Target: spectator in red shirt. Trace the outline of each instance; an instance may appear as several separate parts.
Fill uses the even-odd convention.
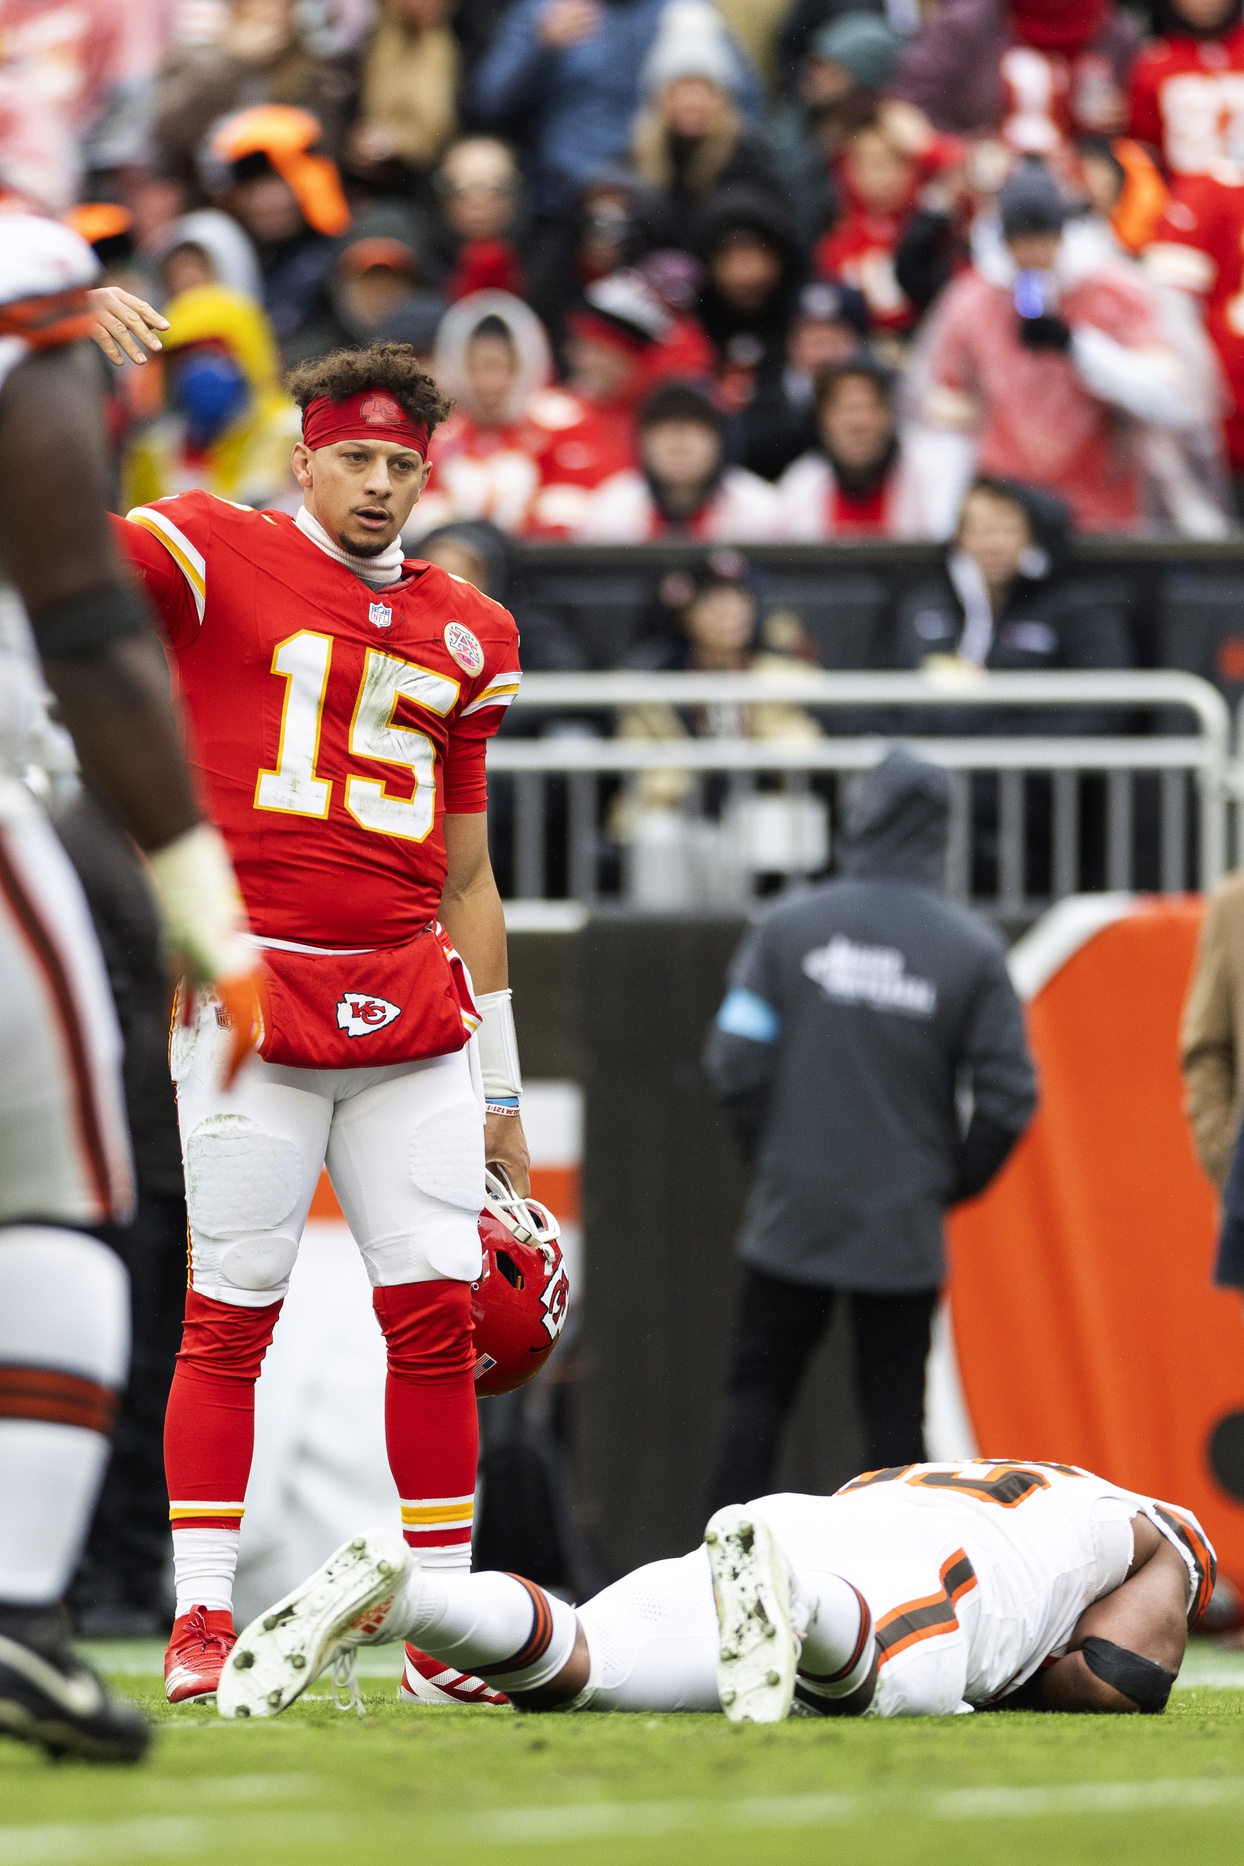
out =
[[[815,386],[817,444],[787,469],[778,485],[781,508],[781,536],[790,540],[921,535],[913,504],[914,490],[902,470],[895,404],[896,381],[891,371],[866,352],[821,371]]]
[[[875,329],[900,333],[912,328],[917,313],[895,277],[894,256],[916,194],[920,168],[914,155],[891,130],[882,110],[847,138],[837,171],[847,208],[837,223],[817,244],[815,270],[823,277],[837,277],[856,287],[864,297]]]
[[[557,397],[564,410],[542,461],[542,485],[528,520],[528,535],[573,536],[581,526],[587,494],[610,476],[633,466],[636,460],[636,410],[655,384],[675,375],[694,377],[708,374],[712,354],[694,320],[671,312],[640,269],[625,269],[586,287],[579,308],[567,316],[568,393]],[[571,407],[578,411],[575,419],[567,419]]]
[[[448,149],[434,179],[439,206],[439,223],[433,231],[428,248],[429,276],[451,303],[483,289],[525,295],[524,270],[519,250],[520,175],[513,153],[506,144],[492,137],[469,137],[456,142]]]
[[[1155,39],[1139,54],[1132,72],[1130,95],[1130,134],[1154,148],[1172,178],[1216,172],[1224,162],[1238,162],[1241,151],[1241,74],[1244,70],[1244,25],[1242,0],[1159,0],[1154,9]]]
[[[1146,270],[1162,284],[1189,293],[1203,309],[1207,333],[1219,358],[1229,395],[1223,433],[1239,511],[1244,485],[1244,171],[1227,168],[1216,174],[1177,176],[1163,217],[1145,256]]]
[[[1134,20],[1109,0],[978,0],[943,0],[910,44],[891,89],[895,95],[919,106],[938,130],[962,134],[996,131],[1017,152],[1053,156],[1067,138],[1077,134],[1114,134],[1126,127],[1128,75],[1140,35]]]
[[[672,536],[720,542],[761,542],[777,535],[778,501],[774,487],[744,469],[727,465],[723,417],[706,394],[690,385],[670,381],[657,388],[644,404],[639,417],[639,467],[612,476],[597,489],[586,504],[577,535],[586,541],[633,542]]]
[[[1012,175],[999,195],[1002,239],[993,246],[978,237],[975,265],[951,282],[933,314],[915,368],[914,385],[920,418],[928,427],[963,443],[956,474],[949,464],[953,449],[926,454],[920,467],[930,505],[939,488],[948,506],[956,497],[975,461],[978,471],[1046,488],[1067,500],[1080,527],[1090,531],[1135,531],[1146,517],[1141,443],[1146,430],[1179,430],[1189,420],[1190,386],[1182,359],[1168,342],[1143,278],[1119,259],[1095,222],[1077,222],[1064,234],[1068,209],[1049,171],[1039,162],[1026,162]]]

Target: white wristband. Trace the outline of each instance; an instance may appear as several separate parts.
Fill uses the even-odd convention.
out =
[[[486,1101],[521,1095],[522,1082],[510,989],[476,995],[476,1005],[482,1021],[477,1034],[482,1081]]]
[[[193,983],[202,984],[241,976],[254,969],[255,957],[246,940],[247,921],[229,855],[218,830],[203,822],[149,857],[163,916],[165,935],[176,962],[184,968]]]

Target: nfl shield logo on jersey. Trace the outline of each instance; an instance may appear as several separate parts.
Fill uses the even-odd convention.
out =
[[[390,1025],[401,1013],[401,1007],[375,994],[349,991],[345,993],[336,1006],[337,1026],[352,1038],[364,1036]]]
[[[369,605],[369,621],[378,628],[387,628],[391,625],[392,617],[392,608],[382,603],[376,602]]]

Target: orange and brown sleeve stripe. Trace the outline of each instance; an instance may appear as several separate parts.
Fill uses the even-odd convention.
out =
[[[1217,1566],[1215,1553],[1193,1520],[1171,1508],[1156,1506],[1156,1513],[1191,1556],[1196,1568],[1197,1585],[1188,1612],[1188,1626],[1194,1627],[1207,1608],[1215,1586]]]
[[[487,1666],[487,1678],[520,1672],[539,1661],[547,1651],[553,1637],[553,1623],[551,1611],[543,1591],[522,1576],[510,1575],[529,1595],[533,1608],[533,1624],[531,1634],[521,1649],[508,1660]]]
[[[879,1665],[883,1665],[898,1654],[927,1639],[958,1631],[957,1603],[978,1585],[974,1569],[965,1551],[960,1549],[947,1559],[940,1571],[941,1588],[934,1594],[902,1604],[883,1617],[876,1626]]]
[[[76,288],[68,291],[27,298],[0,307],[0,336],[17,336],[35,350],[68,344],[91,333],[96,320],[84,288]]]
[[[120,1397],[113,1389],[83,1377],[44,1367],[0,1365],[0,1419],[24,1419],[77,1427],[111,1437]]]

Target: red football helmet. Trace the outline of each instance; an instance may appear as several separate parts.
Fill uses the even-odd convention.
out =
[[[479,1225],[484,1260],[480,1277],[472,1286],[472,1313],[476,1351],[475,1382],[477,1394],[487,1397],[513,1391],[529,1381],[546,1361],[560,1335],[567,1314],[569,1284],[560,1246],[558,1221],[538,1200],[520,1198],[503,1178],[490,1169],[486,1173],[486,1198]]]

